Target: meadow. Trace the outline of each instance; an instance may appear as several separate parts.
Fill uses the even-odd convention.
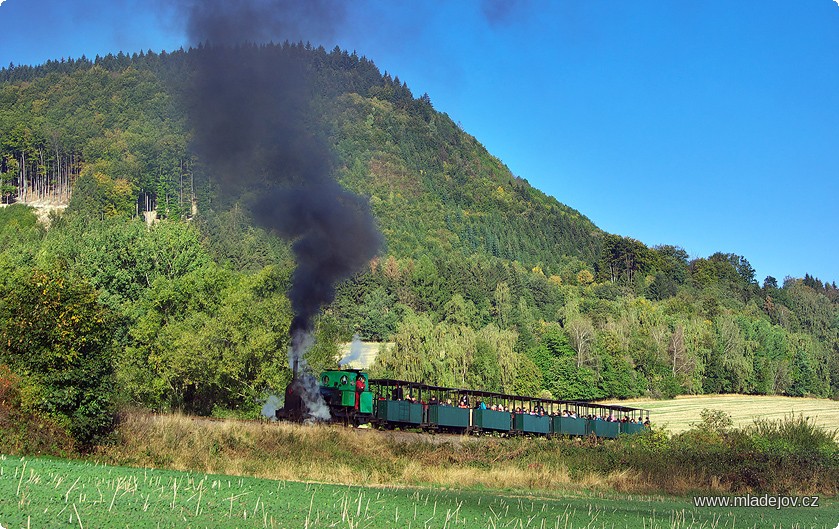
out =
[[[720,410],[730,415],[735,427],[749,426],[756,419],[783,419],[791,414],[809,417],[818,425],[830,430],[839,429],[839,401],[814,398],[727,394],[725,395],[710,395],[680,396],[673,399],[660,400],[648,399],[637,399],[617,401],[603,401],[609,404],[617,404],[648,409],[652,420],[655,425],[675,433],[686,431],[693,425],[699,422],[700,412],[704,409]]]
[[[508,494],[483,490],[434,489],[407,487],[364,487],[113,466],[70,460],[0,456],[0,526],[9,529],[37,527],[76,527],[80,529],[102,527],[151,528],[165,527],[286,528],[522,528],[637,528],[791,528],[834,528],[839,521],[839,502],[822,498],[819,508],[695,508],[690,498],[584,493],[567,493],[551,495]]]

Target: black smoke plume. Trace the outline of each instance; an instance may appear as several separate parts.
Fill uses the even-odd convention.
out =
[[[289,292],[294,316],[291,328],[290,365],[304,369],[303,355],[311,343],[313,320],[323,306],[334,300],[336,283],[354,274],[377,253],[382,240],[366,200],[344,190],[334,179],[334,158],[313,116],[311,98],[314,88],[307,63],[286,47],[264,44],[269,40],[330,36],[343,16],[340,3],[324,1],[238,0],[208,1],[198,0],[181,4],[191,40],[201,46],[194,53],[194,74],[187,96],[195,150],[210,173],[220,193],[230,199],[246,201],[258,223],[291,241],[297,264]],[[316,383],[309,392],[317,394]],[[312,406],[309,414],[318,416]]]
[[[259,44],[270,42],[319,40],[332,39],[341,27],[345,16],[345,8],[348,3],[342,0],[180,0],[177,11],[185,20],[187,33],[193,43],[209,43],[215,46],[234,46],[246,42]]]

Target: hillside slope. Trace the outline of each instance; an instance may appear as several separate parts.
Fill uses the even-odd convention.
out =
[[[286,44],[244,47],[231,51],[245,63],[255,58],[293,66],[307,95],[300,109],[307,133],[328,145],[336,179],[369,202],[387,245],[367,268],[340,286],[336,300],[322,312],[317,328],[318,342],[310,357],[315,368],[333,363],[338,343],[359,334],[362,339],[393,342],[372,367],[378,374],[444,384],[582,399],[715,392],[831,396],[839,394],[839,289],[814,277],[758,280],[745,256],[721,253],[691,260],[679,246],[648,247],[635,240],[602,232],[581,214],[519,179],[446,115],[435,111],[428,95],[416,98],[400,79],[380,72],[370,60],[342,51]],[[119,55],[0,70],[0,179],[5,201],[69,203],[67,211],[46,234],[18,206],[0,210],[0,265],[4,298],[32,282],[35,270],[88,285],[115,318],[113,358],[117,385],[129,401],[157,408],[177,407],[210,414],[214,408],[253,408],[253,400],[266,389],[282,387],[289,375],[285,358],[290,314],[286,292],[294,265],[287,243],[253,225],[249,210],[252,198],[275,185],[270,175],[253,174],[247,165],[230,159],[225,177],[239,182],[238,187],[219,187],[219,170],[192,150],[194,134],[188,124],[190,84],[201,50]],[[138,219],[151,210],[160,221],[148,229]],[[32,351],[24,347],[0,358],[5,364]]]
[[[558,268],[564,257],[576,257],[593,267],[601,246],[602,232],[580,213],[539,192],[523,180],[514,177],[505,166],[447,116],[434,111],[428,96],[415,100],[407,86],[378,71],[371,61],[340,51],[287,46],[246,50],[242,53],[273,53],[278,61],[298,60],[304,63],[313,93],[312,128],[328,135],[338,156],[341,182],[354,191],[369,196],[387,238],[389,251],[398,256],[415,256],[454,249],[467,254],[477,251],[534,266]],[[124,178],[145,198],[139,209],[156,206],[159,215],[176,217],[187,212],[195,181],[206,178],[187,149],[188,134],[183,110],[191,103],[180,97],[188,92],[189,73],[196,59],[183,50],[172,54],[112,55],[94,62],[83,60],[1,70],[0,129],[5,131],[2,146],[5,158],[18,163],[4,171],[9,184],[15,171],[25,173],[16,194],[26,202],[36,197],[21,194],[24,189],[57,187],[65,173],[75,180],[86,163],[106,159],[111,166],[101,172],[112,178]],[[181,180],[188,175],[188,189]]]

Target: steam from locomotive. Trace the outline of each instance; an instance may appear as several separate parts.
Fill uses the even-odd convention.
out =
[[[194,146],[224,198],[247,202],[257,223],[291,241],[296,263],[289,294],[294,315],[290,330],[289,364],[295,374],[294,397],[302,399],[309,417],[328,420],[329,414],[303,357],[313,342],[314,319],[322,307],[334,300],[336,284],[361,269],[377,252],[382,241],[366,200],[344,190],[334,179],[333,154],[319,134],[310,108],[309,76],[302,66],[275,47],[258,48],[252,43],[278,39],[328,36],[341,18],[340,2],[301,0],[184,1],[180,4],[192,42],[203,44],[196,55],[195,75],[189,87],[189,115],[194,133]],[[251,53],[241,54],[241,46],[256,48]]]

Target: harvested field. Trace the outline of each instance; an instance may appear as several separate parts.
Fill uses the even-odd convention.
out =
[[[770,419],[780,419],[792,413],[814,419],[817,425],[830,429],[839,429],[839,401],[823,399],[770,396],[736,395],[702,395],[698,396],[682,396],[668,400],[636,399],[621,401],[603,401],[607,404],[616,404],[650,409],[652,423],[676,433],[689,429],[691,425],[700,422],[700,410],[707,409],[721,410],[731,415],[735,426],[747,426],[757,418]]]

